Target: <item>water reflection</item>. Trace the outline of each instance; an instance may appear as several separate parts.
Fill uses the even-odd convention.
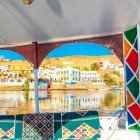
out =
[[[101,115],[105,114],[106,113],[111,113],[119,108],[123,105],[123,91],[108,91],[80,90],[53,90],[49,92],[47,92],[47,99],[40,100],[39,103],[40,108],[40,112],[55,112],[62,111],[60,112],[68,111],[87,110],[91,110],[96,109],[100,111]],[[4,91],[0,92],[0,107],[2,112],[2,110],[8,114],[20,114],[31,113],[35,113],[34,95],[34,91],[30,91],[29,93],[21,91]]]

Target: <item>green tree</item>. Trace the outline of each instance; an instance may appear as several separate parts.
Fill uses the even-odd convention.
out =
[[[89,68],[88,68],[84,66],[83,70],[85,71],[89,71]]]
[[[111,107],[114,99],[114,97],[112,93],[107,93],[104,98],[103,105],[104,103],[104,105],[109,107],[110,105]]]
[[[3,73],[0,69],[0,75],[1,77]]]
[[[93,70],[99,70],[99,66],[100,67],[98,63],[93,63],[90,65],[90,69]]]
[[[25,71],[22,69],[21,71],[21,75],[24,76]]]
[[[25,90],[24,97],[26,101],[29,99],[29,80],[26,80],[23,86],[24,90]]]
[[[25,91],[24,96],[25,100],[28,101],[29,99],[29,91]]]
[[[25,91],[29,91],[29,80],[26,80],[23,86],[23,87]]]
[[[119,76],[120,76],[119,72],[115,70],[113,72],[114,75]]]
[[[117,85],[117,84],[114,78],[113,79],[109,73],[105,73],[103,76],[103,79],[104,81],[108,86]]]

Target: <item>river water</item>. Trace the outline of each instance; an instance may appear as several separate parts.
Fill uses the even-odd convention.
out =
[[[111,115],[114,111],[119,109],[124,105],[123,90],[106,91],[92,90],[52,90],[46,93],[46,91],[41,92],[47,96],[47,99],[43,99],[39,100],[39,104],[40,110],[41,113],[48,112],[63,112],[67,111],[88,110],[97,110],[99,111],[101,116]],[[0,91],[0,114],[22,114],[35,113],[34,91],[24,92],[26,91]]]

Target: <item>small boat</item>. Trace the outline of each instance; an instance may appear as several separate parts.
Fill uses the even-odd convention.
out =
[[[72,81],[67,81],[64,83],[69,84],[76,84],[76,82]]]
[[[39,79],[38,82],[39,96],[39,100],[46,99],[47,99],[47,91],[49,87],[49,81],[45,79]]]
[[[40,90],[39,93],[39,100],[46,99],[47,99],[47,90]]]
[[[68,99],[73,99],[77,96],[72,94],[71,94],[67,94],[65,97]]]

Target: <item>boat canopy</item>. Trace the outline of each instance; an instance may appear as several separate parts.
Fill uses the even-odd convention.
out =
[[[125,70],[125,102],[127,114],[128,127],[129,129],[140,130],[139,122],[140,118],[140,108],[139,104],[140,100],[140,91],[139,93],[140,85],[139,83],[140,79],[140,71],[139,69],[140,65],[139,61],[140,55],[139,51],[140,41],[139,31],[137,27],[140,21],[140,0],[0,0],[0,49],[5,49],[14,51],[24,56],[33,66],[35,82],[34,86],[35,88],[35,97],[36,113],[39,113],[39,106],[38,83],[38,69],[41,63],[47,54],[57,47],[66,43],[81,42],[87,42],[100,44],[108,48],[113,51],[124,64]]]
[[[51,42],[62,41],[74,39],[105,36],[108,35],[119,34],[131,28],[136,25],[140,22],[140,0],[26,0],[26,2],[33,1],[29,5],[24,3],[25,0],[0,0],[0,48],[29,44],[33,42],[44,43]]]

